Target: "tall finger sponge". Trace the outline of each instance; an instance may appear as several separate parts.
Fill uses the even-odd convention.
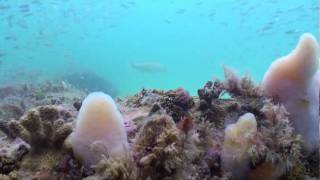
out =
[[[302,135],[306,146],[307,150],[311,151],[318,147],[319,133],[319,82],[317,82],[319,78],[319,73],[317,73],[319,65],[319,46],[316,39],[311,34],[307,33],[302,35],[296,48],[287,56],[278,59],[272,63],[262,82],[262,89],[266,95],[273,98],[277,102],[284,104],[284,105],[290,114],[289,119],[292,123],[297,133]]]
[[[103,155],[113,157],[113,158],[124,157],[128,149],[128,144],[127,137],[122,116],[117,108],[115,103],[111,97],[101,92],[95,92],[88,95],[83,102],[76,121],[75,131],[72,134],[70,139],[71,141],[72,148],[76,157],[77,157],[82,161],[84,165],[88,166],[95,165],[101,159]]]

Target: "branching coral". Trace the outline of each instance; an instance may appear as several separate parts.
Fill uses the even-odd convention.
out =
[[[72,131],[71,125],[65,124],[63,119],[59,119],[59,111],[53,106],[43,106],[38,108],[31,110],[18,121],[14,120],[9,122],[9,127],[13,135],[21,138],[31,146],[31,151],[33,152],[40,151],[46,149],[56,149],[61,148],[65,140]]]
[[[255,86],[250,77],[250,76],[247,75],[242,78],[239,78],[236,74],[235,72],[228,68],[225,68],[224,70],[225,76],[226,82],[225,80],[224,86],[225,90],[232,96],[234,97],[238,96],[245,97],[257,97],[261,96],[261,89],[260,91],[259,87]]]
[[[251,159],[254,167],[256,167],[256,171],[260,170],[260,174],[268,172],[266,176],[277,178],[281,176],[289,177],[289,176],[294,174],[293,179],[303,176],[304,170],[303,168],[304,164],[302,161],[301,142],[301,137],[294,134],[294,130],[290,123],[288,118],[288,114],[284,107],[280,105],[275,105],[270,101],[266,101],[264,106],[261,111],[265,114],[266,118],[263,125],[259,131],[259,139],[258,143],[254,147],[250,149]],[[271,169],[269,173],[267,169]],[[252,172],[254,175],[255,171]]]
[[[175,122],[178,122],[188,115],[188,110],[192,108],[194,106],[194,102],[193,99],[185,89],[179,88],[179,89],[172,91],[168,91],[165,95],[162,101],[161,105],[166,111],[169,115],[171,115]]]

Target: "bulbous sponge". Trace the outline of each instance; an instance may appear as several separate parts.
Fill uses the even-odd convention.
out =
[[[268,96],[272,98],[275,102],[283,104],[289,113],[289,119],[295,129],[296,133],[301,134],[305,144],[305,149],[311,153],[319,147],[319,100],[319,92],[320,88],[319,79],[319,69],[318,71],[320,52],[319,45],[316,39],[312,34],[307,33],[302,35],[296,48],[288,55],[278,59],[272,63],[265,75],[261,85],[263,92]]]
[[[252,144],[252,140],[257,132],[257,124],[255,116],[251,113],[246,113],[238,119],[238,121],[234,124],[228,125],[226,129],[225,130],[225,138],[224,147],[226,151],[233,152],[232,155],[236,157],[234,158],[239,158],[241,159],[243,155],[249,149]]]
[[[10,130],[13,135],[21,138],[31,146],[31,151],[35,151],[47,148],[59,148],[63,145],[64,141],[69,135],[72,131],[72,126],[65,123],[64,120],[59,118],[59,110],[53,106],[43,106],[36,108],[29,111],[23,116],[22,116],[20,120],[10,120],[9,125]]]
[[[112,98],[108,95],[101,92],[95,92],[88,95],[83,102],[76,120],[76,125],[75,130],[72,134],[70,139],[73,151],[76,156],[85,166],[89,167],[98,163],[104,155],[115,159],[125,157],[128,151],[128,145],[127,136],[124,124],[124,120]]]

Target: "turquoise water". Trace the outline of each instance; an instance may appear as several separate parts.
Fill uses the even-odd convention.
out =
[[[81,72],[91,72],[111,83],[118,91],[118,96],[124,96],[135,93],[143,88],[173,89],[183,86],[193,94],[208,80],[215,77],[223,78],[223,66],[229,66],[241,74],[249,73],[257,83],[261,80],[265,71],[273,60],[290,52],[303,32],[310,32],[318,38],[319,8],[319,0],[121,0],[48,0],[44,1],[36,0],[0,0],[0,81],[1,85],[28,82],[36,82],[46,80],[63,80],[65,75]],[[162,66],[164,71],[142,72],[133,68],[132,64],[150,62]]]

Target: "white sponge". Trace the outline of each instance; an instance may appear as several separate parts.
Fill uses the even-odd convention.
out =
[[[74,133],[71,136],[71,143],[75,156],[78,158],[87,166],[95,165],[100,160],[103,155],[108,156],[115,158],[123,157],[126,155],[128,148],[128,142],[123,119],[112,98],[108,95],[101,92],[96,92],[89,94],[83,102],[76,121],[76,125]]]

